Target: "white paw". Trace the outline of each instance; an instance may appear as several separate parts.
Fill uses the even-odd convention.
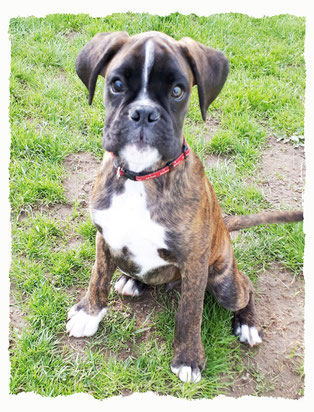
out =
[[[183,365],[181,365],[178,367],[171,366],[171,371],[176,375],[177,375],[182,382],[191,382],[196,383],[200,382],[201,378],[201,373],[199,369],[198,368],[194,369],[193,369],[189,366]]]
[[[249,344],[251,346],[253,346],[261,343],[262,341],[261,337],[260,337],[257,329],[255,326],[249,327],[248,325],[244,324],[242,325],[237,327],[237,328],[234,335],[239,336],[239,339],[241,342]]]
[[[89,315],[82,309],[78,310],[78,312],[75,308],[75,304],[68,313],[68,321],[66,327],[66,329],[69,334],[69,336],[73,336],[78,338],[81,337],[92,336],[97,331],[99,323],[107,312],[107,308],[103,308],[99,313],[99,314],[95,316]]]
[[[136,297],[140,296],[141,294],[138,288],[134,279],[127,277],[129,276],[122,275],[115,284],[114,287],[115,291],[122,295]]]

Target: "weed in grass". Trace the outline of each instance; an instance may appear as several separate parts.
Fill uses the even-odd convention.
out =
[[[263,373],[257,369],[255,370],[252,369],[251,372],[252,377],[253,377],[256,384],[255,393],[254,391],[253,396],[261,396],[266,393],[271,393],[275,388],[274,382],[271,381],[274,379],[270,380],[269,380],[265,377]]]

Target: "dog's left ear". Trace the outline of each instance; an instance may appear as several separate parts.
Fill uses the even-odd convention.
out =
[[[203,45],[188,37],[182,39],[178,42],[179,46],[188,62],[192,71],[194,78],[194,85],[196,84],[198,88],[199,101],[202,117],[205,122],[206,118],[206,113],[210,104],[217,97],[225,82],[229,71],[229,63],[224,53]]]

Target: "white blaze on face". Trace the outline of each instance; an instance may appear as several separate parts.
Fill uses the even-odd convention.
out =
[[[153,41],[150,39],[146,42],[145,47],[145,57],[142,75],[142,87],[140,91],[138,99],[136,102],[140,105],[150,105],[154,106],[155,102],[149,98],[148,91],[148,87],[149,77],[154,64],[155,58],[155,50]]]
[[[150,73],[154,63],[154,45],[152,40],[148,40],[145,46],[145,60],[142,78],[142,83],[143,85],[141,94],[144,96],[148,95],[147,94],[147,87]]]
[[[129,170],[138,173],[146,169],[149,169],[161,159],[161,155],[157,149],[153,147],[147,147],[139,149],[135,144],[127,144],[122,150],[120,154],[123,159],[127,162]],[[137,105],[147,105],[154,106],[155,102],[148,97],[148,86],[149,78],[154,62],[155,52],[154,43],[150,38],[145,45],[145,57],[142,75],[142,88],[139,94],[139,98],[135,101]]]

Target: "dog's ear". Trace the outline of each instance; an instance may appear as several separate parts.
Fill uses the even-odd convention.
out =
[[[106,69],[110,61],[113,57],[129,38],[128,32],[114,32],[112,33],[100,33],[95,35],[84,47],[78,55],[76,61],[76,72],[89,91],[89,104],[91,104],[93,99],[98,75],[105,76]]]
[[[192,71],[194,78],[194,85],[196,84],[198,88],[199,101],[202,117],[205,122],[206,119],[206,113],[210,104],[217,97],[223,86],[227,77],[229,69],[229,65],[228,60],[223,53],[201,44],[188,37],[182,39],[178,42],[179,46],[188,62]]]

